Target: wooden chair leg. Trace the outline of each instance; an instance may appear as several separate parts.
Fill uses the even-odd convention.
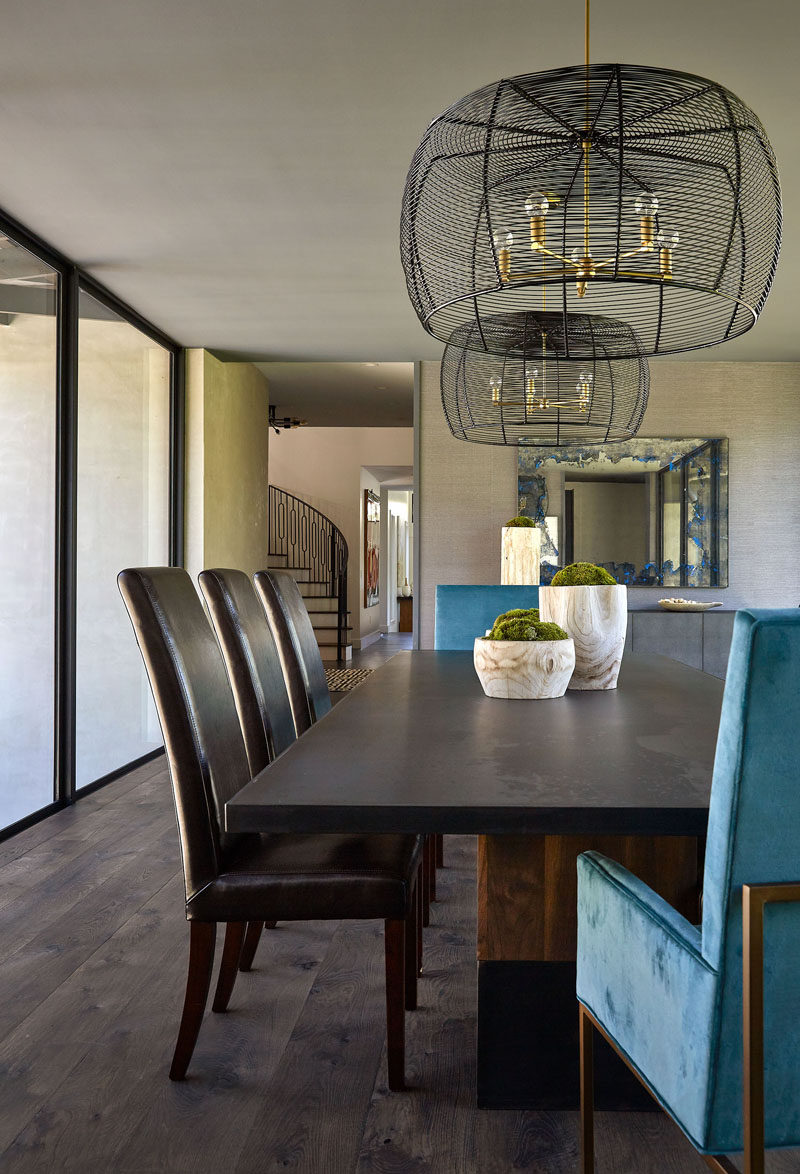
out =
[[[434,836],[428,836],[429,850],[428,857],[430,898],[431,902],[437,901],[436,890],[436,848]]]
[[[417,978],[418,974],[417,953],[417,903],[416,892],[414,892],[411,903],[412,911],[404,922],[405,928],[404,956],[405,976],[405,1009],[409,1011],[417,1010]]]
[[[387,919],[385,923],[385,959],[386,981],[388,1086],[393,1091],[402,1091],[405,1087],[405,943],[406,925],[403,919]]]
[[[236,980],[247,922],[227,922],[222,956],[212,1008],[213,1012],[222,1012],[226,1011]]]
[[[423,927],[428,927],[430,923],[430,871],[429,864],[430,848],[429,839],[426,837],[424,842],[423,849],[421,869],[422,879],[422,896],[423,910],[422,923]]]
[[[444,866],[443,853],[443,834],[437,833],[434,838],[435,839],[436,853],[436,865],[438,869]]]
[[[206,1004],[211,981],[216,939],[216,924],[192,921],[190,925],[190,942],[189,965],[183,1011],[177,1039],[169,1074],[170,1079],[176,1081],[184,1079],[196,1044]]]
[[[423,937],[422,933],[423,923],[423,898],[422,867],[417,874],[416,889],[417,915],[416,920],[416,948],[417,970],[418,975],[421,975],[423,966]]]
[[[274,928],[276,923],[255,921],[248,922],[239,962],[239,970],[243,972],[249,972],[252,968],[255,954],[259,943],[263,928]]]
[[[593,1089],[593,1027],[582,1005],[579,1005],[580,1075],[580,1166],[581,1174],[594,1174],[594,1143],[593,1120],[594,1112]]]

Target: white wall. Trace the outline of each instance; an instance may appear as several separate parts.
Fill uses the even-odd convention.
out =
[[[380,630],[381,623],[380,605],[367,609],[363,608],[363,543],[362,514],[363,510],[362,471],[365,466],[410,466],[413,461],[413,430],[409,428],[300,428],[270,435],[270,483],[286,490],[307,501],[331,519],[343,533],[349,548],[348,601],[352,615],[353,643],[358,648],[362,638]],[[379,484],[371,477],[369,487]]]
[[[680,589],[688,598],[720,599],[726,608],[749,606],[795,607],[800,600],[800,478],[797,473],[797,453],[800,442],[800,363],[740,363],[653,360],[650,397],[640,436],[729,437],[729,586],[725,589]],[[432,647],[436,583],[498,583],[500,527],[516,510],[517,488],[516,450],[455,441],[447,428],[440,405],[439,363],[421,363],[419,425],[419,516],[420,565],[417,573],[421,614],[421,647]],[[631,588],[629,607],[654,607],[664,588]]]

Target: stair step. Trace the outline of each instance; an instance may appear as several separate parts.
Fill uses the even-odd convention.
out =
[[[330,577],[324,578],[312,577],[320,575],[318,570],[313,571],[308,568],[296,567],[283,565],[279,566],[274,566],[270,565],[267,569],[279,570],[288,572],[299,583],[311,583],[322,584],[328,587],[330,586]]]
[[[338,624],[338,613],[334,611],[319,612],[308,611],[313,627],[323,630],[335,630]],[[349,613],[345,620],[345,626],[349,628],[353,626],[348,622],[350,619]]]
[[[338,658],[336,644],[329,646],[320,646],[320,652],[321,658],[324,663],[333,664],[337,663]],[[353,651],[352,645],[347,644],[343,649],[341,660],[348,661],[352,659]]]
[[[329,584],[311,583],[302,581],[298,581],[298,585],[301,595],[305,598],[311,598],[315,599],[320,598],[335,598],[329,594]]]
[[[308,595],[304,597],[309,614],[315,613],[322,614],[338,613],[338,598],[331,596],[327,596]],[[347,614],[350,614],[349,609]]]

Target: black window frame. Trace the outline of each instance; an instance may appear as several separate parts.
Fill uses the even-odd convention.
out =
[[[75,784],[76,716],[77,437],[79,293],[85,292],[168,351],[170,357],[169,460],[169,565],[184,566],[185,410],[185,349],[101,283],[0,208],[0,231],[51,268],[57,275],[56,451],[55,456],[54,713],[53,802],[0,830],[0,843],[140,765],[161,755],[164,749],[157,749],[76,790]]]

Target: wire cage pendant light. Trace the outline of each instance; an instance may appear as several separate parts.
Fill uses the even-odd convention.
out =
[[[774,155],[759,119],[739,98],[714,81],[666,69],[614,64],[592,64],[503,79],[462,98],[430,124],[412,162],[404,193],[401,226],[401,255],[411,301],[426,331],[446,342],[457,328],[474,321],[481,336],[486,318],[538,309],[545,289],[549,305],[566,314],[596,312],[631,323],[641,351],[652,356],[711,346],[739,336],[753,326],[768,296],[778,260],[781,222],[780,188]]]
[[[442,404],[450,430],[458,439],[496,445],[595,445],[628,439],[637,433],[645,411],[649,389],[649,367],[645,356],[636,353],[640,345],[629,324],[595,315],[573,315],[566,319],[559,313],[538,311],[485,318],[480,326],[475,320],[455,328],[446,347],[441,367]],[[632,357],[616,358],[617,352],[629,353]],[[485,340],[488,349],[480,349]]]

